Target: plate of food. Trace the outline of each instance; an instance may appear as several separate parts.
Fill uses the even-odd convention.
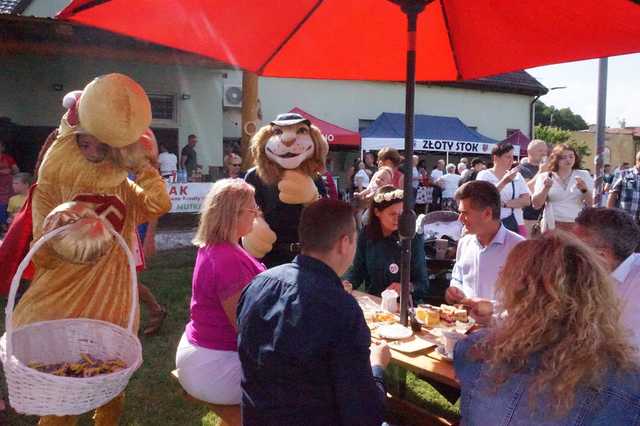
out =
[[[410,327],[405,327],[398,323],[394,323],[381,326],[377,328],[377,334],[382,338],[392,340],[396,340],[408,338],[412,336],[413,332]]]
[[[461,305],[454,306],[442,304],[441,306],[421,305],[415,309],[415,314],[416,320],[429,330],[432,334],[440,336],[439,330],[444,329],[455,329],[461,333],[466,333],[476,322],[468,315],[468,311]]]

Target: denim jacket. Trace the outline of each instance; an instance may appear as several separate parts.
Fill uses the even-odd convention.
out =
[[[454,356],[455,370],[461,385],[461,399],[460,406],[463,425],[496,426],[532,425],[541,426],[561,425],[572,426],[584,425],[629,426],[640,425],[640,373],[626,373],[618,375],[613,372],[607,373],[600,388],[581,387],[577,389],[574,407],[563,417],[554,417],[550,409],[551,394],[538,395],[535,399],[538,405],[529,406],[528,383],[532,377],[533,367],[526,372],[515,374],[495,390],[492,383],[487,377],[487,366],[468,357],[469,348],[486,336],[487,331],[480,331],[458,342],[455,347]]]

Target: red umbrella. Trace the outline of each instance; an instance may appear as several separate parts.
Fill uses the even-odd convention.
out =
[[[414,93],[416,76],[421,81],[471,79],[546,64],[629,53],[640,51],[640,0],[583,0],[579,1],[531,0],[340,0],[276,0],[268,1],[240,0],[74,0],[59,14],[59,18],[78,22],[214,58],[265,76],[332,79],[406,81],[405,146],[405,175],[410,177],[412,169]],[[400,227],[402,244],[401,281],[401,319],[406,325],[411,239],[415,232],[411,179],[405,179],[405,208]]]

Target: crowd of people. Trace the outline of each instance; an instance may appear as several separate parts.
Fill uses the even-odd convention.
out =
[[[566,424],[586,418],[595,423],[637,424],[640,417],[640,315],[635,307],[640,301],[640,256],[636,252],[640,238],[640,153],[634,166],[609,179],[608,207],[592,207],[594,186],[590,174],[580,169],[580,156],[570,145],[556,145],[549,154],[545,142],[534,140],[529,146],[527,161],[514,165],[513,146],[502,143],[493,147],[491,163],[463,158],[457,166],[440,160],[431,172],[414,156],[412,177],[401,174],[402,154],[388,147],[353,164],[354,204],[339,201],[324,188],[329,179],[322,155],[303,158],[288,170],[277,171],[284,179],[275,186],[258,167],[242,174],[242,157],[230,153],[225,159],[225,177],[213,184],[203,204],[193,242],[198,248],[192,279],[190,314],[175,355],[179,381],[190,396],[217,405],[218,413],[228,425],[382,425],[385,417],[384,371],[392,357],[385,343],[373,343],[362,311],[350,293],[356,289],[378,296],[385,290],[400,290],[399,218],[403,212],[403,179],[411,179],[418,212],[440,208],[456,211],[464,228],[444,302],[465,305],[481,328],[456,343],[453,362],[461,387],[461,415],[467,424]],[[151,121],[132,122],[122,135],[92,123],[105,119],[86,112],[102,101],[99,85],[111,85],[109,93],[128,91],[144,101],[136,83],[124,76],[110,75],[96,79],[85,88],[85,95],[70,107],[45,148],[45,159],[33,191],[35,239],[47,231],[47,218],[52,208],[64,202],[111,203],[113,225],[134,243],[137,224],[154,221],[170,208],[163,178],[176,174],[177,158],[161,146],[157,159],[139,135]],[[49,247],[36,261],[37,274],[15,310],[15,324],[80,316],[125,324],[131,295],[124,255],[115,249],[93,263],[62,259]],[[288,133],[322,154],[317,128],[297,114],[283,114],[259,132],[269,144],[285,144]],[[415,305],[431,295],[423,235],[417,232],[412,242],[410,286]],[[11,182],[15,196],[3,199],[3,209],[14,214],[28,195],[32,177],[19,171],[11,157],[2,152],[0,177]],[[275,235],[261,259],[252,255],[246,242],[258,226]],[[115,425],[123,408],[123,394],[96,411],[102,425]],[[311,198],[293,188],[306,202],[283,202],[287,179],[308,184]],[[198,167],[193,136],[181,154],[181,166],[194,174]],[[73,424],[75,418],[45,416],[41,424]],[[55,227],[73,222],[74,215],[56,217]],[[86,189],[112,193],[95,198],[86,199]],[[147,303],[154,311],[163,312],[155,299]],[[312,178],[299,172],[314,165]],[[292,156],[275,156],[288,164]]]
[[[544,195],[544,203],[557,203],[556,223],[565,223],[527,240],[521,233],[524,226],[522,210],[532,202],[528,182],[512,165],[512,147],[501,145],[493,153],[493,165],[454,190],[452,197],[466,234],[459,242],[451,283],[445,295],[446,303],[467,305],[481,328],[456,344],[454,362],[461,389],[461,415],[468,424],[496,424],[508,414],[514,423],[563,424],[574,418],[613,419],[620,424],[634,424],[640,414],[639,316],[635,307],[640,298],[638,245],[640,233],[637,217],[622,209],[589,207],[592,184],[576,165],[576,154],[570,147],[558,146],[551,154],[547,167],[529,177],[535,193]],[[176,356],[178,368],[190,371],[181,382],[188,392],[214,404],[241,404],[243,425],[307,424],[383,424],[384,369],[390,357],[387,345],[372,344],[362,312],[348,292],[358,288],[376,296],[386,289],[399,289],[398,221],[402,211],[403,190],[393,184],[401,155],[387,148],[362,193],[369,197],[368,217],[359,230],[352,207],[343,202],[323,198],[304,208],[298,228],[301,250],[293,260],[265,270],[236,243],[243,234],[250,232],[252,218],[260,213],[252,199],[253,188],[237,178],[216,182],[203,209],[197,242],[200,247],[193,283],[192,314]],[[412,297],[418,301],[429,292],[422,235],[417,234],[412,244],[411,271]],[[217,230],[230,230],[226,237],[202,238],[202,230],[214,223],[211,217],[228,218],[226,226],[216,224]],[[526,170],[536,167],[537,141],[530,152],[533,160]],[[214,363],[219,374],[201,380]],[[491,302],[491,313],[476,309],[483,302]],[[243,192],[232,201],[221,202],[233,192]],[[517,225],[513,231],[508,228],[509,215]],[[241,419],[240,410],[226,419]],[[366,170],[366,162],[359,162],[359,172]],[[435,173],[436,182],[447,175]],[[558,189],[551,191],[550,178]],[[542,208],[537,198],[533,207]],[[556,192],[567,191],[563,199]]]

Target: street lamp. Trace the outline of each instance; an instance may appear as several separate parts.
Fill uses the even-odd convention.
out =
[[[535,114],[535,104],[540,97],[545,95],[539,95],[532,100],[532,101],[530,105],[530,114],[531,118],[530,125],[530,139],[534,139]],[[568,87],[566,86],[555,86],[550,88],[549,88],[546,94],[554,90],[566,89]]]

